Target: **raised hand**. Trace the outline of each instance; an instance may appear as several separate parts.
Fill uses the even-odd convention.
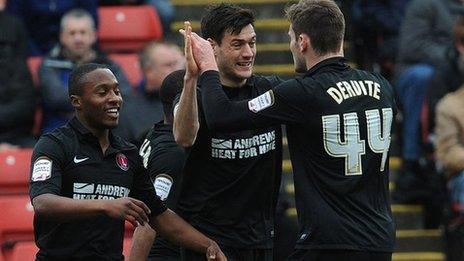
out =
[[[109,217],[126,220],[136,227],[140,224],[145,224],[143,223],[149,221],[148,215],[149,216],[151,212],[149,208],[141,201],[132,198],[126,197],[122,197],[124,198],[120,198],[112,200],[104,200],[104,206],[105,212]]]
[[[210,70],[218,70],[218,69],[213,50],[210,42],[204,39],[194,32],[191,31],[191,26],[189,20],[184,23],[186,29],[181,29],[180,33],[184,35],[184,39],[188,40],[192,44],[190,44],[193,56],[195,62],[198,67],[200,73]]]
[[[198,75],[199,70],[196,62],[193,55],[192,49],[191,34],[192,30],[191,25],[189,21],[185,21],[184,24],[184,28],[183,32],[184,38],[184,52],[186,59],[186,77],[195,77],[195,79]]]

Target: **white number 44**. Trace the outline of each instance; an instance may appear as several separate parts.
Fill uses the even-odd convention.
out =
[[[366,154],[365,141],[360,139],[360,131],[357,113],[349,113],[343,114],[344,126],[344,138],[342,143],[341,139],[340,118],[338,114],[322,116],[323,132],[323,139],[325,151],[330,155],[334,157],[341,157],[345,158],[345,175],[362,175],[362,163],[361,156]],[[391,108],[382,108],[383,128],[383,132],[381,126],[381,119],[379,110],[375,109],[365,111],[367,123],[367,138],[370,149],[375,153],[381,153],[382,157],[380,167],[380,171],[384,171],[391,139],[390,135],[393,113]]]

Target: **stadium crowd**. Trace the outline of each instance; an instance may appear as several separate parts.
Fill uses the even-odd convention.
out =
[[[127,211],[138,223],[133,242],[134,255],[146,252],[154,260],[205,260],[205,254],[231,260],[274,260],[291,255],[291,260],[343,260],[347,255],[363,260],[391,260],[394,238],[387,221],[392,223],[388,185],[388,165],[383,157],[394,154],[401,158],[402,166],[394,181],[393,202],[424,205],[424,228],[444,228],[448,260],[464,260],[464,97],[464,1],[460,0],[301,0],[284,12],[291,24],[288,40],[298,74],[290,88],[301,85],[310,89],[297,94],[284,92],[280,86],[289,83],[274,75],[259,76],[252,73],[260,36],[254,32],[255,12],[232,4],[213,5],[205,9],[198,36],[186,22],[181,35],[170,30],[176,12],[169,0],[85,0],[77,1],[35,0],[0,0],[0,153],[35,148],[31,171],[31,199],[50,193],[73,198],[72,180],[61,183],[61,175],[74,171],[67,161],[77,163],[89,155],[116,156],[116,166],[124,172],[129,163],[140,168],[140,173],[134,171],[134,184],[118,184],[122,191],[125,185],[139,201]],[[104,6],[138,6],[152,8],[163,34],[159,39],[145,39],[142,44],[118,52],[117,47],[107,48],[98,38],[101,22],[98,9]],[[300,229],[294,233],[295,224],[290,224],[284,239],[299,247],[293,254],[274,238],[275,223],[284,215],[281,201],[277,205],[282,173],[282,136],[287,133],[295,178],[295,186],[310,184],[333,203],[315,206],[298,197],[319,197],[299,188],[296,195]],[[359,224],[335,220],[329,225],[330,209],[339,203],[339,209],[362,206],[370,211],[359,213],[346,211],[354,216],[367,216],[382,226],[377,238],[366,236],[352,246],[344,241],[344,234],[333,223],[359,228]],[[77,98],[81,93],[69,87],[109,80],[116,86],[107,96],[116,111],[107,113],[119,123],[112,124],[91,117],[98,107],[92,99]],[[36,237],[40,250],[37,259],[63,255],[46,232],[53,224],[43,219],[36,224]],[[338,124],[338,137],[326,144],[307,142],[308,147],[317,147],[318,151],[308,151],[299,147],[307,141],[298,131],[320,128],[328,129]],[[369,81],[380,85],[378,102],[359,108],[348,102],[364,95],[358,81]],[[341,107],[324,107],[329,101],[321,99],[312,88],[317,82],[337,86],[331,93]],[[306,31],[302,25],[311,25],[311,18],[320,15],[319,5],[333,21],[319,27],[331,32]],[[306,218],[326,229],[333,229],[340,237],[338,244],[331,242],[332,237],[313,228]],[[358,118],[367,121],[356,130],[350,128],[353,111],[367,112]],[[343,168],[335,163],[347,161],[343,183],[330,175]],[[133,150],[132,143],[139,149],[140,159],[134,160],[120,153]],[[379,130],[379,141],[371,137],[363,146],[358,138]],[[327,113],[344,115],[345,138],[340,139],[340,119]],[[172,236],[173,231],[165,228],[169,222],[181,226],[180,236]],[[317,123],[306,121],[315,110],[325,117]],[[44,202],[32,200],[36,213],[43,213]],[[79,148],[99,143],[101,150],[89,152]],[[161,220],[166,207],[180,214]],[[388,199],[365,203],[370,196],[381,198],[385,188]],[[382,160],[380,171],[374,171],[372,161],[378,157]],[[79,213],[47,209],[61,217]],[[308,112],[297,104],[309,104],[308,100],[317,105]],[[141,173],[148,173],[152,182],[135,179]],[[344,201],[331,189],[340,189],[349,200]],[[367,190],[375,181],[388,187],[380,186],[373,192]],[[149,193],[155,193],[164,203],[147,199]],[[131,56],[131,70],[119,58]],[[129,219],[118,213],[106,213],[110,218]],[[325,162],[319,151],[325,152],[335,160]],[[141,223],[150,223],[157,232],[166,232],[161,237],[156,233]],[[46,188],[41,188],[37,182],[47,180],[52,177]],[[312,233],[320,233],[321,242],[312,241]],[[325,78],[319,75],[327,71],[340,73]],[[89,133],[98,137],[94,141],[82,138]],[[354,62],[349,64],[358,70],[348,68],[343,55]],[[103,218],[89,210],[87,218]],[[376,97],[375,91],[364,89],[372,99]],[[56,140],[70,147],[60,150]],[[154,184],[151,190],[142,186],[147,182]],[[135,242],[150,242],[154,244],[136,246]],[[304,101],[299,99],[309,94],[315,97]],[[352,196],[358,188],[366,194]],[[380,121],[376,127],[368,125],[375,120]],[[357,132],[357,140],[346,133]],[[85,153],[81,155],[66,157],[78,151]],[[192,244],[192,238],[198,239],[201,245]],[[366,109],[382,111],[379,116]],[[374,215],[383,216],[383,220],[376,220]],[[366,225],[365,232],[375,226]],[[167,238],[180,244],[172,244]]]

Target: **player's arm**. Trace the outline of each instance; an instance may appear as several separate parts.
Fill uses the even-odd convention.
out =
[[[175,106],[174,113],[173,132],[176,142],[183,147],[189,147],[193,145],[195,141],[199,127],[197,98],[196,91],[198,73],[198,69],[191,53],[190,43],[188,44],[189,39],[185,38],[185,43],[186,42],[184,51],[186,55],[186,67],[187,65],[186,73],[184,77],[184,85],[178,104]]]
[[[133,235],[130,252],[129,254],[128,261],[146,260],[147,258],[156,236],[156,232],[151,226],[147,224],[143,224],[138,226],[135,230]]]
[[[239,101],[231,101],[224,92],[220,83],[218,69],[212,48],[209,42],[192,32],[186,31],[181,32],[185,38],[190,38],[190,44],[192,47],[192,52],[186,53],[186,57],[192,56],[199,69],[201,76],[198,83],[201,87],[201,97],[205,119],[210,130],[235,131],[270,126],[283,123],[298,122],[304,120],[305,112],[301,109],[308,106],[308,99],[309,95],[298,88],[295,80],[282,83],[273,89],[251,100]]]
[[[69,221],[92,217],[100,215],[106,215],[110,217],[129,221],[135,226],[137,226],[137,222],[140,223],[148,222],[148,216],[150,211],[144,203],[138,200],[131,198],[122,198],[111,200],[77,200],[49,193],[45,193],[35,197],[32,200],[34,211],[37,216],[64,221]]]
[[[215,258],[208,257],[208,260],[223,260],[223,254],[215,242],[198,231],[186,222],[174,212],[166,208],[161,199],[157,196],[146,169],[142,166],[141,158],[139,162],[132,165],[136,168],[138,168],[135,172],[133,190],[131,190],[130,194],[146,203],[146,205],[150,207],[151,212],[149,224],[156,232],[161,234],[172,241],[192,250],[207,254],[209,256],[214,256]],[[143,255],[148,255],[149,249],[150,248],[146,247],[141,250]]]
[[[150,220],[150,225],[155,228],[155,230],[172,241],[177,243],[185,247],[201,253],[206,253],[208,260],[226,260],[226,259],[216,242],[210,239],[194,228],[186,222],[174,212],[168,209],[168,210]]]
[[[198,114],[197,97],[196,91],[197,79],[189,76],[185,74],[184,81],[184,86],[178,102],[174,109],[173,134],[176,142],[181,146],[186,148],[192,146],[195,142],[199,126]]]

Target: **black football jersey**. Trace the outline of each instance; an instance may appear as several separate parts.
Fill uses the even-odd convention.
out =
[[[350,68],[341,57],[337,57],[322,61],[312,68],[303,76],[285,82],[254,99],[238,102],[231,102],[220,88],[218,72],[212,71],[206,72],[201,76],[202,98],[206,120],[210,129],[225,131],[234,131],[242,129],[257,128],[278,123],[285,123],[287,127],[287,134],[294,175],[295,192],[300,231],[296,248],[327,249],[348,249],[368,251],[394,251],[395,232],[389,198],[389,164],[388,160],[391,128],[396,109],[393,90],[390,84],[381,76],[364,71]]]
[[[110,133],[110,146],[103,154],[97,138],[79,122],[78,118],[73,118],[69,123],[41,137],[35,147],[32,157],[30,187],[29,192],[31,199],[43,194],[52,194],[77,200],[93,200],[97,199],[110,200],[129,196],[143,201],[151,210],[153,215],[157,215],[165,211],[166,207],[156,195],[149,177],[142,165],[141,159],[135,146]],[[35,240],[39,248],[37,255],[37,260],[123,260],[122,250],[124,231],[124,221],[103,215],[99,215],[94,217],[84,218],[64,222],[51,218],[35,216],[34,221]]]
[[[221,245],[238,248],[271,248],[273,244],[273,239],[275,196],[280,185],[281,169],[281,125],[277,124],[258,128],[251,128],[239,131],[214,131],[207,128],[201,104],[201,92],[198,96],[200,128],[194,145],[187,149],[187,157],[184,169],[184,176],[181,194],[177,208],[179,214],[202,232],[211,237]],[[280,83],[280,79],[273,77],[254,76],[247,80],[246,86],[239,88],[222,87],[230,99],[238,101],[256,97]]]
[[[180,192],[180,185],[182,182],[182,172],[185,160],[185,154],[184,149],[175,142],[172,131],[172,125],[159,122],[152,127],[148,133],[141,147],[139,152],[143,159],[143,163],[150,176],[157,194],[165,203],[168,208],[172,209],[176,208],[178,199]],[[148,257],[154,259],[163,257],[180,258],[180,247],[172,243],[161,235],[157,235]]]

